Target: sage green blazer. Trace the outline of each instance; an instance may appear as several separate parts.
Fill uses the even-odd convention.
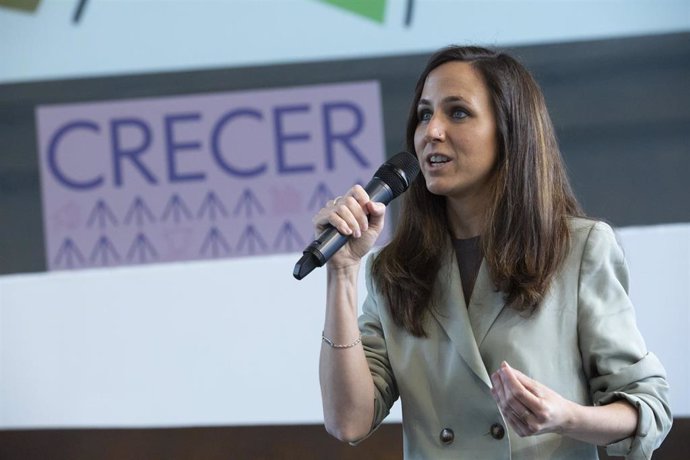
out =
[[[456,258],[448,240],[449,254],[440,271],[435,288],[437,303],[425,323],[427,338],[417,338],[395,325],[387,307],[373,284],[367,267],[368,293],[359,322],[365,351],[376,389],[373,433],[399,397],[402,404],[405,459],[511,459],[515,460],[560,459],[598,459],[595,446],[556,434],[546,434],[521,438],[506,423],[490,392],[490,374],[498,369],[503,360],[567,398],[584,405],[600,405],[621,399],[630,401],[639,410],[639,423],[635,435],[607,447],[608,454],[646,460],[665,437],[672,423],[665,370],[654,354],[648,352],[636,325],[633,307],[628,296],[628,273],[622,252],[610,227],[604,223],[583,219],[571,219],[571,248],[564,263],[536,312],[529,316],[505,307],[503,295],[494,288],[484,261],[480,268],[469,305],[465,305]]]

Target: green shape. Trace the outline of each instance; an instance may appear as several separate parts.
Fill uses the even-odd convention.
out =
[[[16,9],[28,11],[32,12],[36,10],[38,6],[40,0],[0,0],[0,7],[14,8]]]
[[[349,11],[358,15],[363,16],[379,23],[383,23],[385,10],[386,0],[318,0],[324,3],[330,4]]]

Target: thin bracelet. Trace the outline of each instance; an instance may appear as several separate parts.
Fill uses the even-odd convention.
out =
[[[330,339],[326,337],[325,336],[323,332],[322,333],[322,341],[332,348],[338,349],[342,349],[351,348],[355,346],[361,342],[362,338],[361,333],[359,336],[355,341],[349,344],[336,344]]]

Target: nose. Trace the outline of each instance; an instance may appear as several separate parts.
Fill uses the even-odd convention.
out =
[[[445,128],[442,121],[438,115],[434,114],[427,124],[426,128],[425,137],[426,142],[443,142],[445,139]]]

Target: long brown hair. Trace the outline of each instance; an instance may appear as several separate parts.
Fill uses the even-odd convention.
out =
[[[506,305],[517,310],[529,312],[538,307],[552,278],[564,259],[569,245],[568,217],[583,215],[570,187],[549,115],[540,88],[529,72],[509,55],[478,47],[464,47],[452,46],[439,51],[431,57],[417,83],[407,122],[406,143],[409,151],[414,152],[414,134],[418,124],[417,107],[427,77],[432,70],[446,62],[457,61],[469,62],[481,75],[490,92],[498,133],[498,157],[491,181],[492,195],[481,237],[482,247],[491,278],[496,288],[504,292]],[[423,324],[428,310],[433,307],[433,287],[445,257],[452,257],[445,197],[432,194],[427,189],[423,175],[419,174],[404,197],[399,221],[391,241],[377,256],[373,264],[373,278],[387,302],[395,322],[415,336],[425,336]]]

